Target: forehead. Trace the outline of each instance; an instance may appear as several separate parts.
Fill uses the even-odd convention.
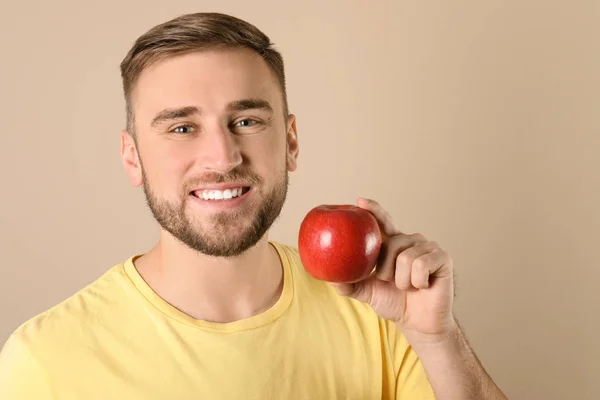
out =
[[[157,62],[146,68],[141,74],[132,94],[133,108],[138,122],[149,121],[157,112],[169,107],[196,106],[209,113],[217,113],[232,101],[251,98],[266,99],[276,111],[282,109],[282,96],[276,77],[259,55],[248,49],[221,49],[219,50],[208,50],[172,57]]]

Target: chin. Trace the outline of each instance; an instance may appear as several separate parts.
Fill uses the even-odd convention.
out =
[[[196,223],[187,225],[191,228],[194,224],[197,227],[191,231],[182,231],[170,232],[179,240],[192,249],[209,256],[231,258],[242,254],[256,245],[264,236],[267,230],[259,217],[255,215],[230,219],[228,214],[225,220],[216,221],[212,218],[200,224]],[[197,226],[201,224],[201,228]]]

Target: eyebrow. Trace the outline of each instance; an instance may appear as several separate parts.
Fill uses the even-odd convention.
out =
[[[177,119],[185,118],[194,115],[201,115],[201,111],[200,108],[193,106],[184,106],[186,107],[168,108],[161,111],[152,119],[151,126],[154,127],[164,122]],[[272,113],[273,109],[269,102],[263,99],[244,99],[240,100],[234,101],[227,105],[227,110],[232,111],[264,110]]]
[[[227,108],[232,111],[262,110],[266,111],[273,112],[273,108],[268,101],[261,99],[242,99],[244,100],[235,101],[229,104]]]
[[[198,115],[200,114],[200,108],[193,106],[187,106],[185,107],[175,108],[171,108],[165,109],[159,112],[152,120],[150,126],[154,127],[160,124],[160,123],[176,119],[185,118],[195,114]]]

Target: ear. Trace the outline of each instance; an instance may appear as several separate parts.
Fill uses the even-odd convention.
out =
[[[297,166],[297,161],[299,152],[298,135],[296,124],[296,119],[295,115],[291,114],[288,117],[287,132],[286,136],[287,146],[287,167],[288,171],[292,171],[296,170]]]
[[[121,159],[126,173],[132,185],[137,187],[142,184],[142,178],[143,174],[138,152],[134,138],[126,129],[121,132]]]

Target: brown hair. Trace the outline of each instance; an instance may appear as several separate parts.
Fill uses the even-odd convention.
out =
[[[148,31],[137,39],[120,65],[124,93],[126,105],[127,128],[133,135],[134,131],[134,118],[131,101],[132,91],[142,71],[153,63],[171,57],[208,49],[229,48],[247,48],[253,50],[263,58],[276,77],[282,91],[284,110],[284,117],[287,118],[288,111],[283,56],[274,49],[269,37],[252,24],[230,15],[213,13],[196,13],[183,15],[158,25]]]

